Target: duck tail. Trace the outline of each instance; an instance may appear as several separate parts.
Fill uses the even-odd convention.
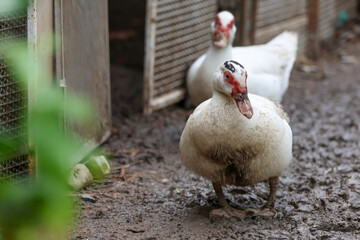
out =
[[[265,45],[268,50],[277,54],[283,61],[283,78],[285,82],[281,85],[283,86],[282,91],[282,96],[288,87],[290,74],[297,56],[298,42],[298,33],[296,32],[285,31],[278,35],[267,43]]]
[[[287,50],[291,55],[296,55],[298,44],[298,34],[297,32],[285,31],[284,32],[278,35],[267,43],[266,46],[273,47],[280,47]]]

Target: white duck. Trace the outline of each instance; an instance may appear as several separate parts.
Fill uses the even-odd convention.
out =
[[[215,20],[211,25],[213,40],[212,44],[206,53],[196,60],[191,66],[188,72],[186,81],[187,87],[191,102],[196,106],[210,97],[212,93],[211,80],[212,75],[220,63],[226,60],[231,59],[242,63],[246,68],[249,73],[249,83],[248,88],[250,93],[255,94],[281,102],[283,94],[287,91],[291,69],[296,58],[297,44],[297,33],[289,32],[282,33],[266,44],[243,47],[231,47],[237,30],[234,24],[234,17],[229,11],[223,11],[218,13]]]
[[[210,217],[217,216],[234,217],[243,219],[252,211],[251,215],[274,216],[273,206],[275,201],[279,177],[283,171],[289,164],[292,158],[292,132],[288,124],[288,118],[280,105],[260,96],[248,94],[247,87],[247,73],[243,66],[234,61],[226,61],[219,66],[213,75],[213,94],[212,98],[200,104],[189,118],[183,131],[180,142],[180,150],[182,162],[185,167],[199,175],[211,181],[219,201],[223,208],[214,210],[210,213]],[[270,194],[267,202],[261,209],[249,211],[242,211],[231,208],[226,201],[221,186],[228,184],[240,186],[252,185],[265,180],[269,180]]]

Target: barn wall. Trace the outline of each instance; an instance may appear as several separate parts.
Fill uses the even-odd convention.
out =
[[[336,0],[320,0],[319,3],[319,13],[318,32],[320,41],[322,41],[330,39],[334,36],[335,32],[336,20],[337,15],[336,10]]]
[[[349,17],[354,17],[356,14],[357,0],[320,0],[319,23],[319,40],[324,41],[331,39],[335,34],[336,26],[336,22],[339,15],[340,11],[346,11],[349,15]]]
[[[336,4],[336,11],[337,15],[341,10],[347,11],[350,15],[352,17],[354,17],[356,15],[357,7],[357,0],[334,0],[336,1],[335,6]]]
[[[192,63],[189,59],[194,59],[207,49],[208,26],[213,18],[208,13],[216,10],[217,5],[219,10],[228,10],[232,12],[237,20],[238,35],[235,40],[235,45],[248,44],[247,42],[238,41],[246,38],[257,44],[265,43],[284,31],[298,31],[298,55],[305,55],[307,49],[311,46],[319,46],[319,42],[331,39],[335,35],[336,21],[340,10],[346,10],[351,16],[355,16],[356,12],[357,0],[256,0],[214,0],[214,8],[204,0],[193,1],[187,0],[146,0],[150,10],[147,14],[145,43],[146,49],[145,53],[144,80],[144,112],[149,113],[153,110],[158,109],[176,102],[184,98],[184,88],[183,84],[187,67]],[[121,33],[131,33],[131,29],[127,31],[120,30],[110,22],[110,31],[110,39],[121,38]],[[119,60],[119,56],[124,56],[125,60],[129,61],[128,54],[122,52],[118,55],[116,51],[110,54]],[[316,22],[309,22],[309,11],[310,3],[315,3],[311,16]],[[109,0],[118,8],[124,0]],[[123,26],[127,26],[136,23],[144,24],[142,18]],[[124,20],[118,21],[119,26],[129,19],[124,13]],[[110,21],[113,12],[120,11],[110,7]],[[140,0],[133,0],[140,6],[143,12],[143,7]],[[196,7],[198,3],[200,7],[196,10],[189,11],[191,7]],[[195,24],[189,22],[197,19],[201,20]],[[253,8],[249,12],[249,6],[257,6]],[[199,29],[190,31],[190,27]],[[187,35],[191,32],[192,39]],[[248,31],[253,29],[255,25],[255,31]],[[188,59],[188,54],[193,55]],[[311,28],[312,34],[308,33]],[[124,34],[128,36],[132,34]]]
[[[256,20],[255,43],[258,44],[267,42],[278,34],[285,30],[295,31],[299,32],[299,46],[298,54],[300,55],[304,54],[309,40],[308,37],[308,2],[313,0],[290,0],[286,1],[280,0],[258,0],[258,6]],[[356,14],[357,0],[319,0],[318,27],[318,37],[320,41],[330,40],[334,36],[336,27],[336,22],[338,15],[341,10],[346,11],[353,18]]]
[[[306,32],[307,28],[307,11],[306,4],[307,0],[290,0],[286,1],[280,0],[258,0],[258,6],[256,19],[255,44],[265,43],[277,35],[286,30],[299,32],[299,53],[304,53],[306,46],[307,40],[307,36]]]
[[[256,24],[257,28],[261,28],[290,19],[296,16],[302,15],[306,13],[306,0],[290,0],[286,1],[280,0],[259,0],[258,7],[257,23]]]

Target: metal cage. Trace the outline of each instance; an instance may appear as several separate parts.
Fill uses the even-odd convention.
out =
[[[16,77],[9,69],[9,64],[7,60],[4,56],[0,55],[0,134],[7,140],[15,140],[20,146],[17,150],[10,155],[14,156],[9,159],[3,159],[0,163],[0,182],[17,182],[25,180],[28,173],[28,167],[29,165],[27,152],[28,152],[26,124],[25,114],[27,110],[27,91],[26,87],[19,84]],[[9,42],[16,40],[27,38],[27,11],[25,10],[22,12],[0,12],[0,54],[7,50],[10,46]]]
[[[144,112],[149,113],[153,110],[159,109],[179,101],[184,98],[185,94],[184,82],[187,68],[200,56],[207,50],[210,45],[211,36],[210,31],[210,24],[214,19],[217,9],[217,0],[176,1],[172,0],[148,0],[147,4],[145,62],[144,81]]]
[[[8,62],[0,55],[0,134],[8,139],[16,140],[21,147],[15,150],[10,159],[0,159],[0,181],[18,182],[26,179],[29,174],[36,170],[36,154],[32,139],[27,133],[25,114],[27,110],[32,108],[34,98],[41,87],[36,81],[40,68],[56,74],[56,82],[52,78],[46,79],[64,90],[64,101],[67,101],[67,92],[72,91],[79,95],[85,95],[90,98],[97,114],[97,118],[90,127],[80,125],[75,127],[59,119],[59,127],[65,132],[75,132],[80,136],[78,148],[69,161],[69,167],[80,161],[97,146],[108,138],[110,134],[111,124],[110,83],[109,65],[107,1],[89,0],[79,0],[75,1],[61,0],[48,1],[32,0],[23,12],[11,13],[0,11],[0,53],[10,47],[9,42],[13,43],[15,39],[25,39],[29,58],[34,60],[35,66],[28,78],[34,82],[29,89],[18,84],[16,76],[10,72]],[[53,51],[51,44],[43,44],[48,36],[52,36],[56,31],[56,52]]]

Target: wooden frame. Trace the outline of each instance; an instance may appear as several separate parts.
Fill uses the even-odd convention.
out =
[[[66,48],[70,47],[64,38],[64,34],[69,34],[64,32],[64,3],[76,3],[74,2],[59,0],[48,1],[38,0],[29,1],[28,12],[28,47],[29,57],[35,62],[36,66],[28,80],[35,84],[29,84],[28,95],[28,100],[30,110],[36,98],[37,91],[43,86],[39,86],[36,80],[38,77],[39,67],[44,68],[49,75],[46,79],[49,79],[49,84],[52,84],[52,76],[54,68],[58,86],[64,89],[64,101],[66,101],[66,85],[72,83],[66,81],[67,74],[74,79],[74,71],[79,74],[75,77],[89,79],[88,77],[83,77],[84,72],[77,69],[69,73],[69,66],[66,66],[66,62],[80,52],[72,53],[66,52]],[[81,145],[76,153],[75,152],[69,162],[69,166],[73,165],[81,160],[109,137],[111,132],[111,113],[110,90],[110,69],[108,33],[107,2],[92,0],[92,3],[102,4],[103,8],[94,10],[99,11],[104,10],[101,14],[104,25],[98,26],[94,26],[90,24],[86,25],[90,32],[93,27],[99,28],[104,35],[98,36],[102,41],[95,40],[93,41],[100,42],[99,47],[103,48],[102,55],[97,57],[101,63],[100,73],[96,77],[103,85],[101,89],[101,103],[95,103],[102,106],[99,125],[96,125],[96,129],[89,130],[90,134],[84,137],[87,141],[79,143]],[[29,135],[29,172],[32,174],[36,172],[36,147],[33,142],[31,135]],[[59,116],[59,128],[65,132],[70,130],[70,126],[64,121],[64,116]],[[53,51],[52,38],[55,31],[56,48],[55,57]],[[88,13],[86,14],[95,22],[99,22],[99,16],[94,16]],[[94,50],[84,43],[84,48],[87,46],[80,54]],[[85,64],[78,62],[78,65],[84,66],[89,63],[96,65],[100,62],[95,61],[90,61]],[[100,97],[90,92],[87,92],[97,100]],[[91,3],[83,1],[81,2],[86,6]],[[79,39],[75,39],[77,44],[81,43]],[[87,24],[86,19],[80,21]],[[86,92],[89,89],[85,89],[81,92]],[[83,59],[88,58],[84,54]],[[77,0],[76,5],[81,3]],[[79,89],[74,89],[80,92]]]
[[[307,49],[307,56],[312,59],[315,60],[317,59],[319,52],[319,35],[318,30],[319,20],[319,0],[308,0],[308,35],[309,33],[308,40],[309,38]]]
[[[92,104],[98,113],[96,118],[91,126],[75,126],[65,121],[62,115],[59,120],[60,126],[64,132],[74,131],[87,141],[79,141],[80,147],[73,155],[69,163],[70,167],[71,166],[82,160],[100,144],[104,142],[111,134],[111,116],[110,81],[109,39],[108,28],[108,8],[107,1],[89,0],[79,0],[75,1],[61,0],[55,0],[54,10],[55,14],[56,50],[56,77],[59,87],[63,88],[64,94],[64,102],[67,101],[67,93],[69,90],[81,94],[85,94],[92,99]]]
[[[150,114],[153,109],[152,97],[153,93],[153,83],[155,56],[155,44],[156,24],[155,26],[156,18],[156,12],[157,0],[147,0],[146,13],[147,15],[145,27],[146,31],[145,38],[146,38],[145,45],[145,52],[144,75],[144,83],[143,98],[144,98],[143,102],[144,114]]]
[[[52,50],[51,37],[53,33],[53,1],[31,0],[33,1],[29,1],[28,12],[28,49],[29,57],[35,64],[36,68],[29,77],[29,82],[33,83],[29,84],[28,93],[28,109],[31,109],[35,101],[37,92],[40,87],[37,82],[40,64],[50,73],[53,67],[52,62],[52,55],[50,54]],[[36,154],[36,146],[33,141],[30,132],[29,134],[29,174],[31,175],[36,173],[36,161],[37,157]],[[46,79],[53,79],[50,77]]]
[[[170,105],[180,101],[185,98],[185,82],[187,70],[190,66],[201,54],[205,53],[210,45],[210,25],[215,16],[217,8],[217,0],[211,0],[182,1],[174,0],[147,0],[146,17],[146,32],[145,51],[143,105],[145,114],[149,114],[153,111]]]

